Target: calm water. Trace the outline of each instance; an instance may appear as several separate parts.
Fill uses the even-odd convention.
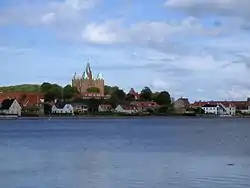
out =
[[[157,119],[99,119],[77,120],[26,120],[0,121],[0,188],[56,188],[133,188],[196,188],[250,188],[250,119],[185,119],[159,118]]]

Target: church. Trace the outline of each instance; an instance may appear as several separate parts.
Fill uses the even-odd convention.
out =
[[[72,81],[72,86],[77,88],[78,92],[80,93],[83,98],[100,98],[105,97],[104,88],[104,80],[100,72],[95,78],[91,70],[90,63],[87,63],[86,68],[82,75],[81,76],[77,76],[77,74],[74,75]]]

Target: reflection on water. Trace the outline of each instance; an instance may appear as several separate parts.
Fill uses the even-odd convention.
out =
[[[131,187],[140,188],[151,187],[163,188],[167,187],[190,188],[198,187],[207,188],[217,187],[224,188],[250,188],[250,145],[249,141],[250,131],[250,125],[247,119],[170,119],[106,119],[84,120],[46,120],[0,121],[0,187],[6,188],[25,187],[52,188],[56,187],[65,188],[110,188],[114,187],[125,188]]]

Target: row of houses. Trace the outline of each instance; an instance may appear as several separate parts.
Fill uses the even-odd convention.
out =
[[[202,108],[206,114],[224,115],[228,115],[233,116],[237,114],[237,113],[244,114],[250,114],[250,98],[249,98],[245,101],[197,101],[192,104],[190,104],[190,108],[194,109],[198,108]]]
[[[102,104],[98,106],[98,112],[110,112],[121,113],[130,114],[147,112],[149,110],[155,110],[160,107],[159,106],[157,103],[149,101],[145,102],[134,101],[129,104],[125,105],[120,104],[115,107],[117,108],[112,108],[112,106],[108,104]],[[87,105],[86,104],[78,103],[57,103],[52,106],[52,111],[51,109],[52,114],[70,114],[83,113],[87,113],[89,110]]]
[[[43,114],[44,104],[44,96],[39,93],[28,93],[16,92],[14,93],[0,93],[0,114],[10,115],[16,115],[20,116],[24,112],[32,108],[36,107],[41,114]],[[136,113],[145,112],[148,110],[156,110],[159,106],[157,103],[149,101],[142,102],[134,101],[129,104],[124,105],[120,104],[115,107],[117,108],[112,108],[112,106],[107,104],[102,104],[98,106],[98,112],[111,112],[131,114]],[[51,114],[78,114],[87,113],[89,110],[88,105],[83,103],[66,103],[54,101],[56,102],[51,103]]]

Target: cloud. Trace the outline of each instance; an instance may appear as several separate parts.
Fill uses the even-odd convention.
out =
[[[197,36],[216,36],[220,30],[217,28],[208,29],[203,27],[199,20],[192,17],[189,17],[181,21],[163,22],[164,21],[141,22],[132,24],[125,28],[120,21],[107,21],[103,23],[91,23],[86,26],[83,31],[82,34],[83,39],[89,43],[100,44],[131,43],[139,45],[148,46],[155,45],[157,46],[164,45],[174,36],[184,37]]]
[[[46,1],[42,4],[30,3],[26,3],[11,7],[3,8],[0,11],[1,16],[0,19],[0,24],[17,23],[21,23],[29,25],[41,25],[45,24],[45,25],[58,23],[62,22],[75,21],[79,22],[82,18],[85,12],[93,8],[97,5],[98,1],[96,0],[69,0],[59,1],[53,0],[55,1]]]
[[[180,10],[186,11],[192,15],[198,16],[199,15],[211,15],[228,16],[241,17],[246,19],[250,18],[250,1],[248,0],[197,0],[167,0],[164,5],[168,8],[174,8]]]

